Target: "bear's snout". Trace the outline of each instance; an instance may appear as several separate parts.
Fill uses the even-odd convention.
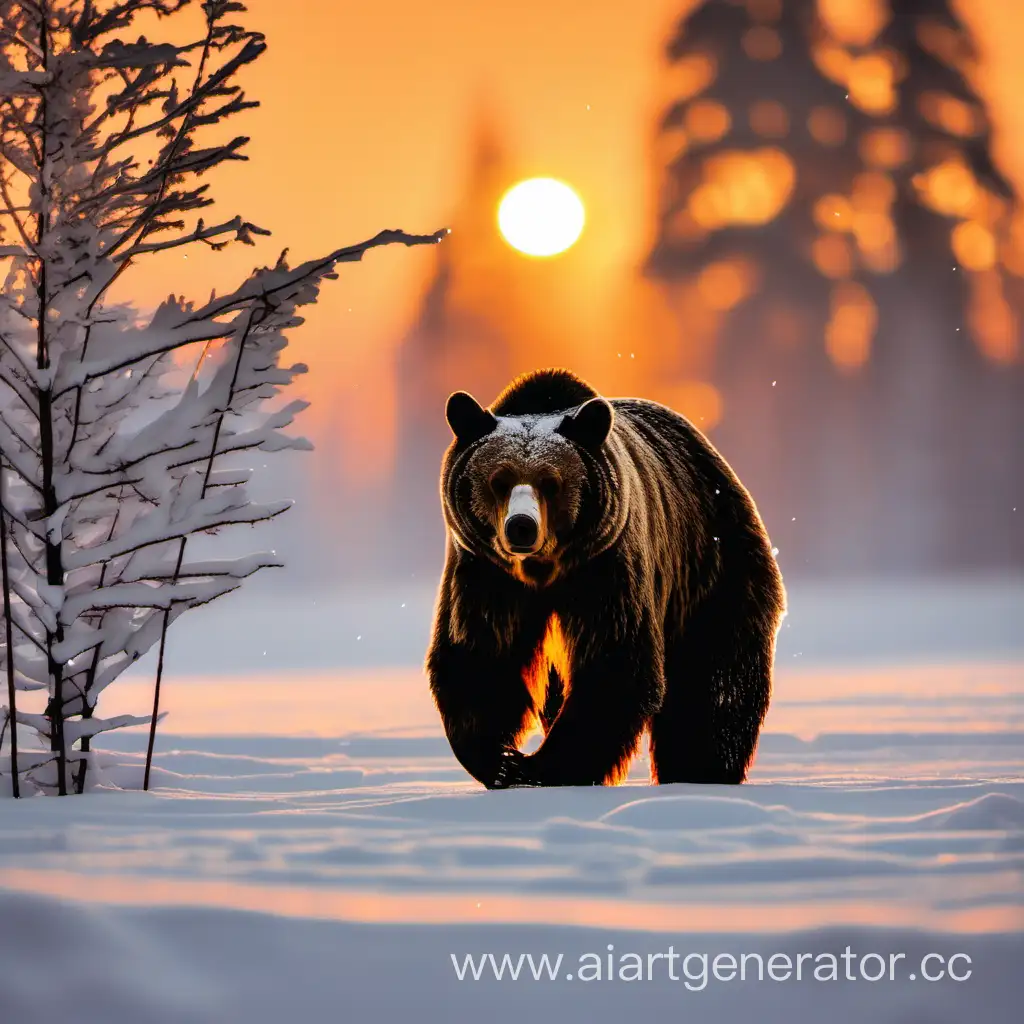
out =
[[[530,551],[534,550],[539,534],[539,528],[536,520],[527,515],[518,514],[507,518],[505,525],[505,533],[510,546],[517,553]]]
[[[536,492],[531,485],[516,485],[510,494],[507,511],[503,524],[504,538],[508,547],[513,553],[527,555],[535,553],[542,546],[543,538],[541,507]]]

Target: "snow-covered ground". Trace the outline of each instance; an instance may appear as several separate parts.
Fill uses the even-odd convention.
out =
[[[453,762],[415,660],[428,623],[429,591],[412,587],[354,597],[257,594],[178,630],[151,793],[101,791],[84,798],[0,801],[0,1022],[174,1022],[347,1021],[618,1021],[633,1011],[655,1020],[934,1024],[1020,1020],[1024,909],[1024,585],[986,583],[972,586],[794,590],[780,651],[776,693],[749,786],[645,788],[643,758],[623,788],[484,792]],[[535,980],[527,962],[517,979],[459,977],[452,960],[488,955],[563,957],[555,979]],[[145,737],[137,730],[106,738],[109,783],[137,786]],[[104,711],[144,713],[150,692],[143,674],[110,689]],[[780,962],[758,982],[756,959],[730,980],[727,959],[749,954],[805,959],[800,981]],[[924,979],[949,966],[964,981]],[[838,957],[838,980],[829,980],[829,958]],[[307,624],[298,646],[292,626]]]

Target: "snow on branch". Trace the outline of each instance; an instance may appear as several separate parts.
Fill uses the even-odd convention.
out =
[[[288,510],[289,501],[254,504],[247,489],[253,472],[238,465],[239,453],[310,448],[306,439],[286,432],[306,403],[275,401],[306,366],[282,363],[289,331],[302,323],[301,308],[315,302],[323,282],[376,246],[437,244],[447,233],[415,234],[393,229],[292,267],[285,258],[254,272],[231,291],[197,305],[174,293],[149,314],[109,299],[110,287],[154,253],[191,246],[251,245],[267,231],[239,215],[211,223],[194,214],[214,202],[198,176],[244,156],[245,136],[214,137],[228,119],[256,105],[237,84],[238,73],[265,52],[264,37],[235,23],[246,8],[229,0],[128,0],[100,5],[82,0],[0,0],[0,504],[4,630],[0,640],[7,694],[0,721],[36,732],[43,750],[18,751],[14,726],[4,729],[0,771],[23,785],[61,794],[96,784],[91,738],[108,729],[149,723],[151,760],[167,631],[180,615],[231,592],[255,572],[281,564],[271,552],[232,558],[185,558],[188,539],[240,524],[264,522]],[[100,719],[97,700],[105,687],[156,645],[160,654],[152,717]],[[130,30],[141,13],[171,19],[189,8],[200,16],[180,19],[179,43],[152,41]],[[43,687],[49,696],[43,713],[18,707],[18,694]]]

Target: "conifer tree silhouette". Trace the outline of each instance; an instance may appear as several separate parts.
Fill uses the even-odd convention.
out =
[[[789,568],[867,570],[1003,566],[1024,556],[1011,511],[1021,475],[1022,380],[1019,321],[1022,257],[1019,211],[1012,190],[991,160],[991,128],[984,104],[970,83],[977,55],[968,33],[945,0],[894,0],[876,25],[865,22],[843,35],[824,21],[814,0],[705,0],[678,25],[667,52],[681,94],[665,113],[660,129],[662,145],[671,151],[648,271],[685,295],[682,322],[710,323],[714,357],[709,372],[724,396],[724,417],[714,437],[751,485]]]

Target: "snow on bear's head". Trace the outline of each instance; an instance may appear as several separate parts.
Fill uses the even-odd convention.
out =
[[[446,416],[455,438],[445,460],[442,491],[446,521],[454,542],[465,549],[492,559],[524,583],[536,586],[550,584],[559,574],[565,548],[573,541],[593,493],[598,459],[615,421],[612,407],[605,399],[595,396],[570,409],[502,414],[500,402],[495,404],[498,414],[484,408],[467,392],[455,392],[447,401]]]

